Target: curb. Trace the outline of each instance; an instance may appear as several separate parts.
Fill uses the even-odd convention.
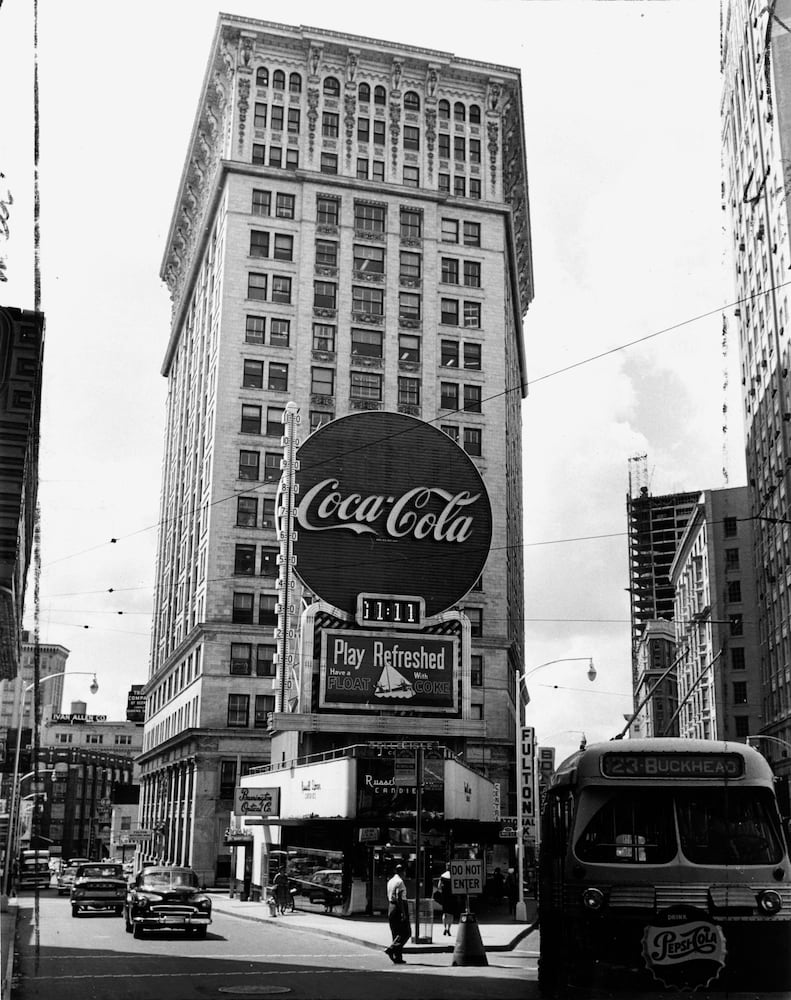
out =
[[[2,941],[3,952],[7,951],[7,959],[3,962],[1,972],[3,981],[0,985],[0,997],[6,1000],[11,997],[11,986],[13,977],[16,943],[16,926],[18,910],[18,906],[9,904],[4,915],[6,919],[2,922],[7,923],[10,941]]]
[[[289,928],[297,931],[323,934],[335,939],[350,941],[373,950],[382,950],[383,944],[366,940],[352,934],[320,927],[292,924]],[[511,951],[523,940],[538,927],[537,921],[517,933],[509,943],[484,946],[484,952],[506,952]],[[423,954],[454,954],[455,944],[449,945],[404,946],[403,950],[404,954],[418,955]],[[235,911],[224,910],[225,914],[247,921],[261,923],[269,923],[271,918],[249,915]]]

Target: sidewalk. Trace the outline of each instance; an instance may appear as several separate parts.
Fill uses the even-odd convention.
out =
[[[383,949],[390,945],[392,937],[385,915],[374,917],[357,914],[350,916],[303,909],[272,917],[267,902],[246,901],[210,890],[214,912],[262,922],[278,922],[289,929],[318,931],[333,937],[350,940],[375,949]],[[475,919],[485,952],[511,951],[535,928],[535,917],[528,910],[528,923],[498,922],[483,917]],[[404,954],[449,953],[454,951],[459,924],[454,924],[451,937],[443,936],[442,920],[433,922],[433,927],[420,926],[421,944],[412,940],[404,949]]]
[[[11,994],[10,989],[13,972],[14,952],[16,928],[17,910],[15,903],[9,903],[7,907],[0,912],[0,1000],[9,1000]]]

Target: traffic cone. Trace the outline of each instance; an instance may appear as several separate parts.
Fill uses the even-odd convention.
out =
[[[452,966],[487,966],[488,962],[475,916],[471,912],[467,911],[461,914],[453,955]]]

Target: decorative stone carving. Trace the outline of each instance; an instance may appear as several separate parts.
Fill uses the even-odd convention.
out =
[[[352,352],[352,362],[356,367],[361,368],[377,369],[380,370],[383,368],[383,360],[380,358],[356,355]]]
[[[350,398],[350,408],[358,410],[365,410],[370,411],[382,409],[382,403],[376,400],[366,399]]]
[[[438,67],[433,65],[429,65],[426,76],[425,91],[427,98],[435,98],[436,96],[439,80]]]
[[[249,109],[250,80],[246,78],[239,78],[239,83],[238,87],[239,95],[238,104],[239,124],[238,147],[240,158],[243,156],[244,148],[244,136],[248,107]]]
[[[419,417],[421,412],[419,404],[403,403],[398,403],[398,412],[414,416]]]
[[[384,316],[381,315],[358,311],[352,311],[352,318],[353,322],[381,326],[384,322]]]
[[[403,66],[402,61],[403,60],[395,59],[393,60],[392,75],[392,90],[396,91],[400,91],[400,86]]]
[[[498,81],[494,80],[489,83],[487,102],[488,111],[492,113],[497,113],[500,109],[500,101],[502,94],[502,84]]]
[[[400,99],[392,99],[389,107],[392,162],[392,167],[395,175],[397,168],[400,134],[400,128],[401,106]]]
[[[347,162],[351,162],[352,155],[356,108],[356,88],[348,86],[344,98],[344,105],[345,113],[344,118]]]
[[[307,112],[308,126],[308,136],[309,154],[312,159],[314,150],[316,131],[316,125],[318,116],[319,90],[317,87],[308,87],[307,94],[308,108]]]
[[[309,68],[311,77],[317,78],[322,56],[323,46],[319,45],[311,45],[309,56]]]
[[[436,140],[436,134],[437,112],[435,108],[426,107],[425,112],[425,137],[427,160],[428,177],[431,178],[433,174],[434,151]]]
[[[358,64],[359,51],[353,49],[349,49],[347,57],[346,80],[348,85],[354,85]]]
[[[497,158],[499,146],[499,126],[497,122],[490,120],[487,124],[487,132],[488,140],[487,147],[489,152],[490,162],[490,185],[493,192],[496,186],[497,164]]]
[[[250,65],[253,53],[254,38],[250,36],[243,34],[240,40],[240,59],[241,65],[237,68],[252,72]]]

